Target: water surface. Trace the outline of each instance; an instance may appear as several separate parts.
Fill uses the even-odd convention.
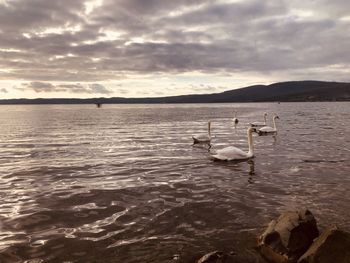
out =
[[[349,231],[350,151],[349,103],[250,103],[244,104],[149,105],[104,105],[99,109],[92,105],[48,105],[0,106],[0,259],[6,262],[160,262],[190,262],[209,251],[218,249],[233,252],[244,258],[244,262],[262,262],[254,250],[255,238],[269,221],[282,212],[294,208],[307,207],[313,212],[321,229],[328,225],[335,224]],[[262,113],[269,112],[269,123],[274,112],[279,114],[277,138],[254,136],[256,157],[249,162],[231,163],[212,162],[207,147],[192,147],[191,137],[194,133],[206,133],[206,122],[211,119],[214,136],[210,152],[230,144],[247,150],[246,129],[248,122],[262,120]],[[234,109],[238,111],[239,123],[235,130],[232,121]]]

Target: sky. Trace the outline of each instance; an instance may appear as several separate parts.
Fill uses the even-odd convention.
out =
[[[132,97],[152,97],[200,93],[214,93],[257,84],[269,84],[280,81],[301,80],[350,81],[350,1],[344,0],[148,0],[0,0],[0,99],[15,98],[45,98]]]

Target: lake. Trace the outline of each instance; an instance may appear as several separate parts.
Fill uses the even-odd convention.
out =
[[[283,211],[307,207],[315,216],[321,230],[330,225],[336,225],[350,232],[350,158],[350,103],[280,103],[149,105],[103,105],[100,109],[93,105],[22,105],[0,106],[0,262],[191,262],[209,251],[220,250],[236,253],[246,262],[263,262],[254,249],[255,239],[268,223]],[[264,112],[269,113],[268,120],[269,125],[274,112],[281,118],[277,121],[278,133],[277,137],[254,135],[255,159],[243,162],[212,162],[210,154],[223,147],[233,145],[247,150],[246,130],[249,122],[262,121]],[[208,119],[212,122],[213,141],[210,151],[204,146],[192,146],[192,134],[206,133]],[[234,109],[238,111],[239,123],[235,129],[232,121]]]

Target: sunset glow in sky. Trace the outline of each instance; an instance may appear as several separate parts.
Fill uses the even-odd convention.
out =
[[[90,97],[130,97],[163,96],[196,93],[214,93],[256,84],[269,84],[273,82],[293,80],[305,80],[350,81],[350,12],[350,0],[312,0],[308,1],[296,0],[111,0],[0,0],[0,99],[12,98],[63,97],[85,98]]]

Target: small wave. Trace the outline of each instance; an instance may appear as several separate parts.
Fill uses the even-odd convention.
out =
[[[308,163],[341,163],[347,161],[345,160],[311,160],[305,159],[307,160],[302,160],[303,162]]]

